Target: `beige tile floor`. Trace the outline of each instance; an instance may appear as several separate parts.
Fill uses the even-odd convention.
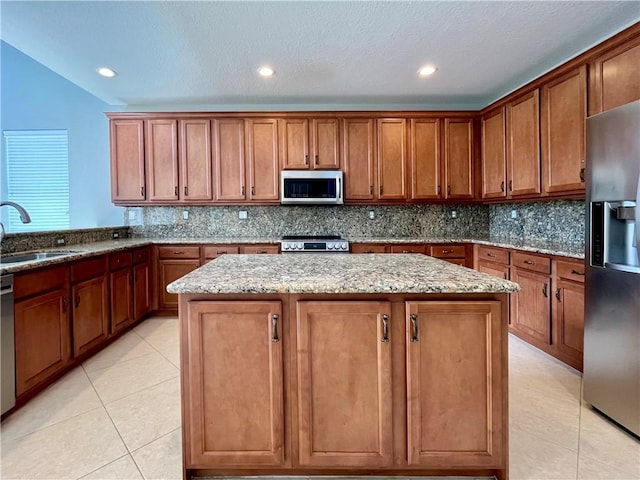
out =
[[[177,318],[150,318],[51,386],[3,423],[0,430],[1,440],[0,475],[1,479],[179,479],[181,475],[181,431],[179,387],[178,326]],[[580,401],[581,378],[578,373],[516,338],[510,338],[510,474],[512,480],[536,479],[640,480],[640,443],[610,423]]]

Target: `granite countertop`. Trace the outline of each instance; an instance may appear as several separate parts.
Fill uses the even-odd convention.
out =
[[[361,293],[506,293],[519,291],[519,286],[515,283],[446,262],[432,257],[412,254],[353,254],[315,253],[311,254],[241,255],[223,255],[168,285],[166,290],[171,293],[267,294],[276,293],[334,293],[338,294]]]

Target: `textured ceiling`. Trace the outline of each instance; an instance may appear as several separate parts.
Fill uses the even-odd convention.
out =
[[[474,109],[482,107],[640,19],[640,1],[602,1],[434,2],[426,1],[356,2],[276,1],[244,2],[123,1],[109,2],[77,1],[65,2],[3,1],[1,5],[1,33],[2,39],[64,77],[112,105],[127,105],[131,109],[179,109],[308,108],[433,108]],[[435,75],[427,79],[418,78],[416,70],[427,62],[439,66]],[[264,63],[274,67],[277,75],[267,80],[257,77],[256,68]],[[94,70],[107,64],[120,74],[114,79],[103,79]]]

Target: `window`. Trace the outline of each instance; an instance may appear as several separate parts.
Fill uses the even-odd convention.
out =
[[[31,223],[23,225],[17,211],[10,207],[4,207],[7,221],[5,227],[7,232],[69,229],[69,177],[68,154],[68,135],[66,130],[39,130],[35,131],[4,131],[4,138],[7,192],[2,198],[21,204],[31,216]]]

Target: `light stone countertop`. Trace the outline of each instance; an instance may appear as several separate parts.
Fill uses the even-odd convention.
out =
[[[221,294],[268,294],[307,293],[338,294],[361,293],[509,293],[519,291],[519,286],[515,283],[427,256],[412,254],[371,254],[297,253],[299,254],[223,255],[168,285],[166,290],[170,293]]]

